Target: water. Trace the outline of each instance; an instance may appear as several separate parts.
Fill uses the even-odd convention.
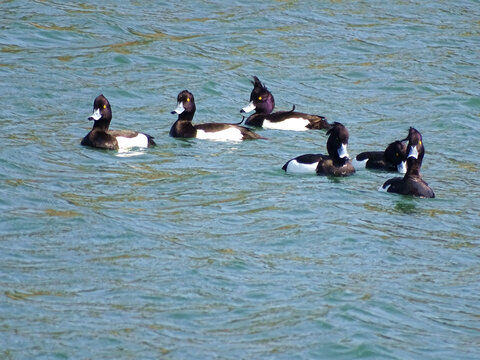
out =
[[[197,1],[186,3],[153,1],[103,2],[24,1],[14,0],[0,3],[0,137],[0,358],[11,359],[212,359],[386,359],[471,359],[480,357],[479,256],[480,87],[479,83],[480,11],[479,1],[353,1]],[[321,131],[298,133],[269,130],[260,131],[270,140],[230,143],[168,138],[178,91],[192,90],[197,102],[196,122],[242,120],[239,111],[248,101],[252,75],[257,75],[274,94],[278,108],[321,114],[346,125],[350,132],[349,154],[380,149],[395,139],[406,137],[410,125],[422,132],[426,151],[421,174],[435,192],[437,199],[418,199],[377,192],[377,188],[392,175],[367,170],[345,179],[285,175],[280,168],[290,158],[307,152],[325,152],[326,135]],[[133,128],[154,134],[158,147],[124,154],[83,148],[78,143],[89,130],[93,99],[102,92],[113,107],[112,129]]]

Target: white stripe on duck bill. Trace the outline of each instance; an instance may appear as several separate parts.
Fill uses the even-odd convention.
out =
[[[242,108],[242,111],[246,113],[248,113],[254,110],[255,110],[256,106],[254,104],[252,100],[248,105]]]
[[[234,127],[230,127],[224,130],[213,132],[207,132],[203,130],[197,129],[196,138],[201,139],[221,141],[243,141],[243,135],[240,130]]]
[[[116,138],[118,145],[119,149],[127,149],[137,147],[141,147],[145,148],[148,147],[149,142],[148,138],[145,134],[139,133],[137,136],[133,137],[129,137],[117,136]]]
[[[306,126],[310,123],[308,119],[297,117],[291,117],[293,118],[288,118],[282,121],[276,122],[272,122],[266,119],[264,121],[262,127],[266,129],[288,130],[293,131],[305,131],[309,129]]]
[[[286,171],[287,173],[302,174],[316,174],[316,169],[318,165],[318,161],[313,163],[302,163],[298,162],[295,158],[288,163]]]

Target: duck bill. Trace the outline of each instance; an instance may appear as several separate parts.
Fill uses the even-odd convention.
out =
[[[416,146],[411,146],[407,158],[414,157],[412,158],[418,159],[418,151]]]
[[[254,104],[252,100],[248,105],[242,108],[240,112],[243,113],[248,113],[254,110],[255,110],[256,106]]]
[[[349,155],[347,151],[347,146],[346,144],[342,144],[338,149],[337,151],[339,156],[339,158],[345,158],[349,159]]]
[[[172,114],[182,114],[185,110],[185,109],[182,102],[178,102],[177,106],[172,112]]]
[[[95,109],[93,113],[88,119],[89,120],[95,120],[95,121],[99,120],[102,116],[100,112],[100,109],[98,108],[96,109]]]
[[[401,163],[397,165],[397,171],[400,173],[405,174],[407,170],[406,165],[406,161],[402,161]]]

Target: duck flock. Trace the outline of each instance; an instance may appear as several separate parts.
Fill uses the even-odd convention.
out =
[[[192,124],[196,108],[193,94],[187,90],[181,91],[177,97],[177,107],[171,112],[179,116],[170,129],[169,135],[176,138],[195,138],[212,140],[235,141],[267,139],[255,132],[253,128],[259,128],[300,131],[307,130],[325,130],[328,137],[326,146],[328,154],[303,154],[289,160],[281,167],[286,173],[297,174],[313,174],[331,176],[351,176],[360,168],[376,169],[399,173],[404,175],[389,179],[378,190],[388,192],[427,198],[435,198],[434,192],[419,174],[425,151],[421,133],[411,126],[406,137],[402,140],[397,140],[389,144],[384,151],[361,152],[352,161],[347,150],[349,133],[346,127],[339,122],[329,123],[325,117],[297,112],[294,107],[289,111],[274,112],[275,102],[272,94],[255,75],[249,104],[240,110],[243,114],[256,111],[245,120],[245,125],[225,123],[214,123]],[[88,119],[93,121],[93,129],[81,140],[81,145],[104,149],[116,150],[137,147],[147,148],[155,145],[153,137],[147,134],[130,130],[109,130],[112,117],[111,105],[104,95],[99,95],[94,100],[93,113]]]

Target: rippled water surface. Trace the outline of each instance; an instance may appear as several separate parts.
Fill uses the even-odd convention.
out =
[[[480,71],[480,1],[206,1],[39,1],[13,0],[0,2],[0,359],[313,359],[471,359],[480,357],[480,187]],[[389,142],[406,136],[410,125],[422,132],[426,152],[421,173],[436,193],[436,199],[416,199],[376,191],[391,174],[365,170],[345,179],[285,175],[280,167],[291,157],[310,152],[326,152],[324,131],[295,132],[259,130],[268,140],[233,143],[168,138],[178,91],[187,89],[194,93],[197,104],[196,122],[239,122],[242,118],[239,110],[248,102],[253,74],[258,76],[275,95],[277,109],[296,109],[343,123],[350,131],[349,154],[384,148]],[[89,131],[93,99],[102,92],[113,107],[112,128],[142,130],[155,136],[158,147],[124,153],[80,147],[80,139]]]

